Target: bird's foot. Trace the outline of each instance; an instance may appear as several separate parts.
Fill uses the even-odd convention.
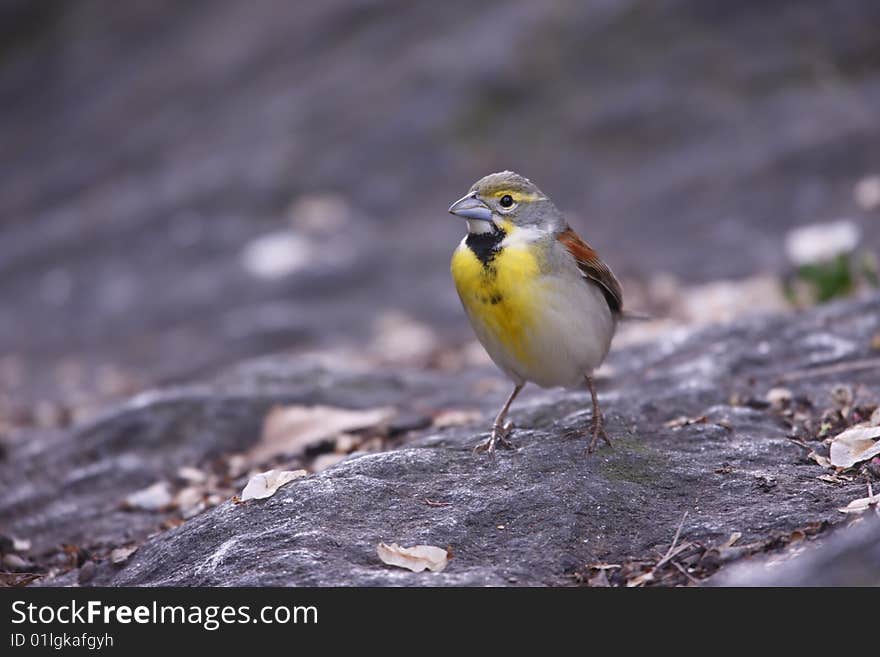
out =
[[[501,425],[500,423],[493,426],[492,434],[488,440],[478,445],[474,448],[474,453],[478,453],[487,452],[491,455],[493,455],[497,447],[512,450],[516,450],[515,446],[508,438],[513,428],[513,423],[509,421]]]
[[[592,454],[600,438],[610,447],[614,447],[613,446],[604,428],[604,422],[601,415],[596,415],[591,422],[590,432],[592,437],[585,451],[587,455]]]

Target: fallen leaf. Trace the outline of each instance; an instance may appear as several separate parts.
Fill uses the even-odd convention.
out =
[[[178,478],[186,482],[196,484],[204,483],[207,479],[207,475],[200,469],[189,466],[184,466],[178,469],[177,474]]]
[[[243,454],[236,454],[229,456],[226,460],[227,475],[231,478],[237,478],[243,475],[249,468],[248,460]]]
[[[278,231],[255,238],[245,245],[240,256],[242,266],[250,274],[256,277],[269,280],[282,278],[294,272],[307,266],[311,261],[314,249],[306,238],[291,231]]]
[[[864,424],[851,427],[836,436],[831,443],[830,452],[830,461],[833,466],[843,468],[849,468],[860,462],[867,460],[880,454],[880,427],[872,427]]]
[[[703,424],[707,422],[708,418],[704,415],[700,416],[694,417],[681,416],[669,421],[663,425],[667,428],[679,428],[695,424]]]
[[[807,455],[807,457],[813,460],[818,464],[824,467],[832,467],[831,460],[827,457],[823,456],[819,454],[814,451],[810,451]]]
[[[127,509],[136,510],[156,511],[168,506],[173,500],[169,483],[164,481],[160,481],[146,488],[131,494],[126,497],[123,502],[123,507]]]
[[[880,506],[880,494],[857,499],[850,502],[846,507],[838,509],[841,513],[861,513],[870,508]]]
[[[330,453],[324,453],[326,454],[321,454],[315,458],[311,465],[311,470],[316,473],[327,469],[347,458],[348,454]]]
[[[31,547],[31,541],[27,539],[21,539],[13,537],[12,536],[13,550],[20,553],[29,551]]]
[[[267,415],[264,421],[261,440],[245,455],[251,464],[264,463],[279,455],[299,455],[308,447],[346,432],[366,429],[387,424],[395,414],[395,409],[386,407],[364,410],[355,410],[325,406],[284,406],[273,408]]]
[[[432,328],[405,314],[395,311],[391,311],[380,315],[373,321],[373,332],[375,336],[371,342],[366,346],[367,350],[380,356],[383,362],[399,364],[407,364],[418,363],[425,360],[438,346],[439,340]]]
[[[174,504],[181,512],[186,517],[195,508],[203,503],[204,495],[203,488],[196,486],[189,486],[180,490],[174,497]]]
[[[197,504],[186,509],[181,510],[181,518],[184,520],[188,520],[198,515],[207,509],[207,504],[203,501]]]
[[[867,210],[873,210],[880,207],[880,175],[869,175],[858,181],[854,188],[854,195],[857,202],[862,209]]]
[[[733,532],[730,536],[726,542],[719,546],[719,548],[729,548],[733,546],[742,536],[742,532]]]
[[[831,222],[799,226],[789,231],[785,240],[785,249],[789,259],[792,263],[799,266],[830,261],[838,255],[852,252],[859,244],[861,233],[859,226],[850,220],[839,220]]]
[[[344,433],[336,436],[334,451],[339,454],[348,454],[358,448],[363,441],[361,437],[352,434]]]
[[[254,475],[248,482],[242,492],[240,499],[243,502],[252,499],[262,499],[270,497],[276,493],[279,488],[293,480],[308,475],[305,470],[288,471],[270,470],[265,472]]]
[[[438,428],[466,425],[483,421],[484,416],[480,411],[472,410],[457,410],[453,409],[442,411],[436,414],[433,419],[433,425]]]
[[[779,410],[785,408],[791,401],[793,396],[791,390],[786,388],[778,387],[769,390],[766,396],[766,400],[774,409]]]
[[[126,547],[121,547],[113,549],[110,554],[110,559],[113,564],[120,564],[126,562],[132,554],[136,552],[138,548],[137,546],[130,546]]]
[[[379,543],[377,547],[377,553],[380,559],[386,564],[400,567],[416,572],[420,572],[426,569],[436,572],[444,570],[448,562],[448,553],[446,549],[428,545],[419,545],[409,548],[404,548],[395,543],[388,544]]]
[[[11,570],[18,571],[29,570],[30,565],[28,561],[22,557],[16,554],[11,553],[3,556],[2,559],[2,564]]]

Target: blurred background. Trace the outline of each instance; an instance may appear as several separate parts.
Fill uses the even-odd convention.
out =
[[[783,312],[875,286],[880,198],[880,4],[872,0],[739,1],[669,0],[422,2],[331,0],[310,3],[158,0],[51,2],[2,0],[0,15],[0,426],[65,426],[115,399],[153,385],[199,376],[253,355],[318,352],[347,358],[453,369],[481,359],[451,283],[447,262],[465,227],[445,210],[474,180],[491,171],[511,168],[529,177],[551,196],[622,278],[630,309],[648,311],[658,319],[632,330],[643,336],[757,312]]]

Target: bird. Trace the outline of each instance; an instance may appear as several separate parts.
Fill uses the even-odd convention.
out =
[[[512,380],[514,388],[494,420],[489,438],[474,449],[492,455],[498,447],[515,449],[509,438],[513,425],[506,419],[511,406],[527,382],[546,388],[589,389],[592,401],[592,413],[586,454],[593,452],[600,438],[611,447],[611,442],[605,430],[593,376],[609,351],[617,325],[624,314],[622,286],[596,251],[573,230],[551,199],[527,178],[509,170],[483,176],[447,211],[466,220],[467,233],[453,253],[450,268],[456,291],[477,337],[494,363]]]

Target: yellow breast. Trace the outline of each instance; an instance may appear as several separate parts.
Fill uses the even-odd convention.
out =
[[[514,355],[521,363],[529,363],[531,358],[528,342],[529,329],[536,319],[536,283],[540,274],[539,262],[525,246],[512,246],[501,249],[488,264],[484,265],[467,245],[463,244],[454,253],[451,264],[451,272],[460,298],[478,334],[485,333]]]

